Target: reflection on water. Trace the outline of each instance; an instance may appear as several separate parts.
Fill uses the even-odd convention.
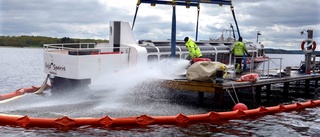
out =
[[[0,112],[9,114],[26,115],[34,117],[60,117],[66,115],[70,117],[102,117],[106,115],[113,117],[117,117],[138,116],[144,114],[153,115],[151,116],[162,115],[193,114],[206,113],[213,110],[213,94],[205,94],[204,104],[199,104],[196,92],[189,92],[173,91],[162,89],[157,85],[150,85],[151,79],[155,79],[156,73],[149,70],[143,70],[150,73],[146,77],[133,80],[132,78],[137,76],[131,76],[129,72],[123,76],[129,78],[116,80],[134,84],[126,87],[116,85],[121,88],[116,92],[113,90],[106,90],[104,86],[100,86],[94,85],[90,91],[80,91],[61,96],[52,96],[48,90],[43,96],[28,94],[21,98],[0,105]],[[274,115],[268,115],[240,120],[218,121],[210,123],[200,123],[182,126],[168,125],[151,125],[144,127],[120,127],[106,128],[80,127],[75,130],[64,132],[53,129],[41,129],[35,128],[27,129],[16,127],[0,126],[0,133],[9,136],[305,136],[320,135],[320,107],[316,108],[310,108],[297,112],[296,111],[279,113]],[[0,93],[8,93],[22,87],[29,87],[33,85],[39,86],[46,76],[43,72],[43,58],[42,49],[10,48],[0,48],[0,71],[3,72],[0,76]],[[269,57],[273,56],[277,57],[284,56],[283,65],[293,66],[285,58],[289,57],[285,55],[271,55]],[[303,102],[309,99],[298,98],[284,103],[291,103],[296,101]],[[302,55],[294,55],[303,59]],[[100,84],[107,84],[100,80]],[[224,96],[231,101],[230,97]],[[297,64],[301,62],[298,59]],[[146,80],[150,82],[145,84]],[[272,101],[280,101],[276,99]],[[222,105],[228,105],[228,101],[227,103]]]

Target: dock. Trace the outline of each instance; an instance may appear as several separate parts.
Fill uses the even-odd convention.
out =
[[[198,92],[199,99],[202,103],[204,93],[215,93],[215,103],[220,104],[221,102],[221,97],[227,90],[232,91],[242,89],[251,89],[255,91],[255,99],[258,104],[261,102],[261,98],[262,88],[266,92],[266,96],[269,97],[271,93],[276,91],[272,91],[272,86],[277,85],[282,85],[282,95],[284,100],[288,99],[289,89],[293,87],[298,83],[302,86],[305,95],[308,95],[312,88],[318,88],[318,81],[320,78],[320,73],[308,74],[301,74],[297,71],[292,71],[289,76],[275,77],[277,76],[262,76],[255,82],[237,82],[233,79],[226,79],[220,83],[215,82],[214,80],[206,82],[192,81],[188,81],[185,77],[185,79],[182,78],[170,80],[166,80],[162,81],[162,86],[169,89],[176,90],[190,91],[194,91]],[[300,88],[302,87],[294,87],[296,88]]]

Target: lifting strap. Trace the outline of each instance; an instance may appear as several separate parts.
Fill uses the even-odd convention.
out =
[[[238,27],[237,21],[235,16],[234,9],[231,3],[230,8],[232,12],[233,17],[235,22],[238,34],[238,37],[241,37],[239,28]]]
[[[198,41],[198,29],[199,19],[200,9],[200,5],[198,2],[197,14],[197,18],[196,31],[196,39],[194,40]]]
[[[230,22],[230,26],[232,30],[234,40],[235,38],[236,40],[234,29],[232,24]]]
[[[136,18],[139,7],[140,3],[140,0],[138,0],[138,2],[136,6],[136,9],[133,21],[132,26],[132,30],[133,30]]]

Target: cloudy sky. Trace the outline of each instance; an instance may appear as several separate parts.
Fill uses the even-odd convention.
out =
[[[0,35],[11,36],[29,35],[38,36],[82,38],[107,39],[109,34],[109,22],[114,20],[121,21],[125,21],[131,24],[134,16],[137,0],[38,0],[0,0]],[[233,3],[241,34],[245,41],[256,41],[257,31],[260,31],[259,41],[263,42],[267,48],[300,49],[300,44],[308,35],[300,35],[301,31],[311,29],[314,31],[314,39],[320,44],[320,0],[233,0]],[[172,7],[167,5],[157,5],[153,7],[148,4],[141,4],[138,13],[134,29],[134,34],[137,39],[154,39],[159,40],[170,39],[171,35],[171,27]],[[235,24],[229,6],[208,5],[202,4],[200,8],[199,40],[206,40],[219,37],[223,32],[225,36],[230,36],[225,30],[230,29],[230,23]],[[177,39],[182,39],[186,36],[191,36],[194,40],[195,34],[197,9],[194,6],[188,9],[184,7],[178,7],[176,11],[177,13]]]

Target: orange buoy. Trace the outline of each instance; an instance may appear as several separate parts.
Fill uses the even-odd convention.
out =
[[[237,103],[233,108],[233,111],[238,110],[248,110],[248,108],[245,104],[241,103]]]

